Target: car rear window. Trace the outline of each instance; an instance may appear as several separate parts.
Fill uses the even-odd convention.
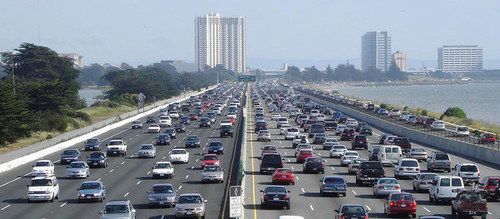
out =
[[[263,162],[273,162],[271,163],[281,162],[281,156],[277,154],[265,154],[263,158],[262,157]]]
[[[449,158],[448,154],[441,153],[437,153],[435,156],[435,159],[438,160],[449,160]]]
[[[500,179],[491,179],[488,181],[488,185],[493,186],[499,185],[498,184],[500,181]]]
[[[448,178],[443,178],[442,180],[441,178],[440,186],[450,186],[450,179]]]
[[[477,166],[473,165],[463,165],[462,167],[461,165],[460,171],[463,172],[478,172]]]
[[[392,148],[392,153],[399,153],[399,148]]]
[[[418,167],[418,162],[413,160],[404,160],[401,162],[401,166],[414,167]]]
[[[360,168],[367,169],[383,169],[383,167],[381,163],[379,162],[363,162],[360,167]]]
[[[335,177],[327,177],[324,179],[324,183],[335,184],[344,184],[345,182],[343,178]]]
[[[412,195],[410,194],[404,194],[398,193],[400,194],[395,194],[391,195],[391,200],[400,201],[404,200],[405,201],[413,201],[414,199]]]

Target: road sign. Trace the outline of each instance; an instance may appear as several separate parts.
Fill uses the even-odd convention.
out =
[[[238,81],[243,82],[254,82],[257,80],[255,79],[256,77],[252,75],[241,75],[239,76],[238,77]]]
[[[229,215],[231,218],[235,218],[243,216],[242,215],[242,199],[241,201],[242,190],[241,186],[231,186],[230,189],[230,210]]]

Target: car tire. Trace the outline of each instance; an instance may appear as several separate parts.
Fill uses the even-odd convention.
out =
[[[266,204],[262,203],[261,202],[261,207],[262,209],[266,209],[267,208]]]
[[[416,218],[418,216],[416,214],[412,214],[410,215],[412,218]]]

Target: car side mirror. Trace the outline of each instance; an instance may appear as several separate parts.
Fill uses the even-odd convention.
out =
[[[134,209],[131,210],[132,213],[136,213],[136,210]]]
[[[147,194],[150,194],[151,192],[152,191],[147,191]]]
[[[99,214],[104,214],[104,211],[102,210],[100,210]]]
[[[26,187],[29,187],[29,185],[26,185]]]
[[[335,213],[339,213],[341,212],[337,209],[333,211],[337,212]]]

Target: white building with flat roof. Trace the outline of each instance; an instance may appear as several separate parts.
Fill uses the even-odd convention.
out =
[[[483,50],[476,45],[449,45],[438,48],[438,68],[444,72],[453,74],[462,75],[468,73],[481,72],[483,69]]]
[[[402,71],[407,71],[407,63],[406,54],[401,51],[396,51],[396,52],[392,54],[392,59],[395,63],[398,68]]]
[[[371,31],[373,32],[368,32],[362,36],[361,41],[361,70],[365,71],[372,68],[378,69],[384,72],[388,71],[392,61],[391,52],[391,37],[389,36],[387,31]]]
[[[83,56],[78,55],[80,54],[72,53],[60,53],[59,55],[60,57],[64,57],[70,59],[73,64],[75,68],[82,69],[84,67]]]
[[[245,73],[246,63],[245,26],[244,17],[220,17],[218,13],[214,13],[195,18],[195,36],[196,64],[199,70],[204,70],[205,66],[214,67],[218,65],[223,65],[226,69],[231,70],[237,73]]]

